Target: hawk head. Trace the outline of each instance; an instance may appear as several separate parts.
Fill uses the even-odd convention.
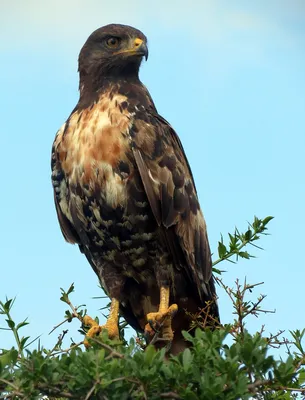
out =
[[[91,34],[82,48],[79,57],[79,70],[81,78],[90,76],[94,81],[103,77],[125,77],[138,76],[139,67],[144,56],[146,60],[148,56],[147,40],[144,34],[135,28],[126,25],[114,24],[110,24],[98,29]]]

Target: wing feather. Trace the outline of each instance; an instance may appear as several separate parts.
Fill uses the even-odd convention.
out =
[[[67,242],[73,244],[80,243],[80,240],[77,233],[68,219],[62,212],[58,203],[58,201],[55,192],[54,193],[54,198],[55,206],[59,223],[62,233],[64,237]]]
[[[135,119],[135,134],[133,140],[133,151],[136,163],[152,210],[158,224],[163,230],[164,239],[172,255],[177,268],[185,268],[188,275],[192,277],[196,285],[200,298],[211,298],[212,294],[209,285],[212,275],[211,254],[207,234],[205,221],[199,205],[196,188],[189,164],[180,141],[174,130],[163,118],[157,115],[149,115],[149,123],[139,117]]]
[[[145,163],[143,159],[141,151],[138,149],[133,149],[133,153],[136,161],[141,178],[143,184],[153,213],[156,220],[160,227],[162,221],[159,203],[159,199],[154,195],[154,191],[152,179],[153,179],[149,172],[150,172]]]
[[[65,129],[66,124],[64,124],[61,129],[57,133],[53,144],[52,151],[51,162],[52,176],[52,180],[54,199],[55,206],[58,219],[61,230],[64,237],[67,242],[73,244],[81,244],[80,239],[73,225],[69,220],[62,210],[60,202],[64,202],[66,211],[68,214],[68,209],[67,198],[69,197],[67,184],[65,175],[60,163],[59,158],[57,152],[57,146],[60,142]]]

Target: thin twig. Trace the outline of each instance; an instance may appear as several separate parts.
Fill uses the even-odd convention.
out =
[[[269,385],[273,382],[269,380],[258,380],[248,385],[248,390],[251,392],[256,392],[259,387]]]
[[[177,393],[173,392],[166,392],[168,393],[164,393],[160,394],[160,398],[178,399],[182,399],[181,398]]]
[[[60,326],[65,323],[68,322],[72,322],[70,321],[74,318],[77,318],[79,321],[83,323],[83,317],[79,314],[77,310],[80,306],[76,307],[74,307],[69,298],[69,296],[65,302],[67,304],[68,304],[72,311],[72,315],[66,318],[61,322],[55,326],[53,328],[49,333],[50,334]]]
[[[276,387],[272,388],[272,390],[282,390],[291,392],[295,392],[304,393],[305,395],[305,388],[293,388],[281,386]]]
[[[96,385],[96,383],[94,383],[94,384],[87,394],[85,398],[85,400],[89,400],[95,389]]]
[[[24,397],[23,396],[23,394],[19,392],[19,390],[17,386],[11,382],[3,378],[0,378],[0,382],[1,381],[7,385],[12,387],[14,390],[14,394],[20,396]],[[5,397],[0,397],[0,399],[3,398],[5,399],[6,397],[8,395],[5,395]]]
[[[67,318],[52,328],[53,329],[49,332],[49,336],[52,333],[59,327],[70,320],[71,320],[71,317],[70,317],[68,318]],[[72,318],[76,318],[76,316],[72,315]]]
[[[305,393],[305,388],[294,388],[283,386],[274,385],[274,382],[273,382],[269,380],[258,380],[248,385],[248,390],[251,392],[257,392],[257,390],[263,386],[265,386],[265,390],[270,391],[270,390],[277,391],[285,391],[294,392]]]
[[[83,343],[83,341],[82,341],[78,343],[73,345],[70,347],[66,349],[63,349],[53,353],[52,353],[47,356],[54,356],[59,354],[68,353],[75,348],[76,348],[82,345]]]
[[[295,372],[299,370],[301,367],[301,366],[305,364],[305,354],[303,354],[301,358],[297,364],[295,368]]]
[[[49,388],[48,384],[38,384],[37,387],[40,390],[44,390],[46,395],[51,396],[53,395],[71,399],[75,399],[78,397],[68,392],[60,391],[62,390],[54,387],[50,388]]]
[[[50,353],[53,353],[56,349],[62,345],[63,340],[65,336],[68,332],[68,330],[64,330],[63,333],[58,336],[58,339],[56,343],[52,349],[51,348]]]

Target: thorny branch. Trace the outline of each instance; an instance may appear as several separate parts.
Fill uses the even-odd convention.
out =
[[[72,311],[72,314],[71,314],[58,324],[54,326],[52,330],[48,333],[50,334],[54,332],[58,327],[67,322],[72,322],[70,321],[74,318],[77,318],[79,321],[83,323],[83,319],[82,315],[78,312],[78,308],[82,307],[81,306],[77,307],[73,306],[68,296],[67,295],[67,300],[65,301],[70,307]]]
[[[305,388],[296,388],[278,385],[274,384],[275,383],[271,380],[258,380],[248,385],[248,390],[253,393],[257,393],[259,389],[263,389],[265,391],[280,391],[295,392],[304,393],[305,395]]]
[[[256,317],[261,313],[273,313],[276,311],[262,309],[261,306],[262,301],[265,299],[266,295],[260,295],[256,302],[248,301],[245,298],[248,292],[252,292],[253,289],[258,286],[264,284],[262,282],[255,284],[247,284],[246,279],[243,285],[240,284],[238,278],[235,282],[236,288],[234,289],[224,284],[221,278],[215,277],[216,280],[225,291],[229,297],[232,303],[234,310],[233,314],[237,315],[237,318],[232,326],[231,331],[232,335],[240,334],[243,335],[244,331],[244,319],[250,315],[254,315]],[[278,336],[281,332],[275,336]]]
[[[301,333],[293,333],[295,341],[281,340],[280,337],[284,331],[280,331],[276,334],[264,338],[268,346],[275,348],[285,344],[290,355],[289,343],[298,347],[300,353],[294,353],[292,373],[293,379],[286,385],[281,385],[281,381],[276,378],[263,379],[264,375],[257,375],[247,368],[248,380],[248,391],[255,396],[263,393],[280,391],[300,393],[305,396],[305,389],[295,377],[305,363],[305,355],[301,342],[305,330]],[[245,327],[245,319],[250,315],[257,317],[261,313],[271,313],[275,311],[264,310],[261,306],[266,295],[260,295],[255,302],[246,300],[247,294],[262,283],[250,285],[246,281],[242,284],[236,279],[235,288],[231,288],[224,284],[221,278],[215,277],[220,286],[225,290],[232,303],[236,317],[234,323],[230,326],[230,332],[236,340],[239,335],[239,340],[246,335]],[[228,251],[221,241],[220,248],[221,257],[213,265],[223,260],[228,260],[234,254],[238,257],[248,258],[252,256],[245,252],[241,252],[242,247],[258,239],[258,233],[263,233],[270,217],[263,220],[256,219],[245,234],[240,234],[237,229],[234,235],[229,235],[231,240]],[[210,317],[210,309],[213,303],[209,302],[194,315],[189,314],[193,322],[191,329],[211,327],[227,328],[220,325],[218,321]],[[144,400],[149,399],[148,385],[140,379],[126,376],[120,376],[107,382],[113,384],[119,381],[125,381],[132,385],[127,389],[130,396],[136,393]],[[35,382],[35,388],[50,396],[74,399],[80,398],[69,390],[65,390],[65,386],[61,380],[57,387],[50,386],[48,382]],[[69,298],[69,294],[75,289],[72,284],[67,292],[62,290],[61,300],[68,304],[72,312],[66,311],[67,318],[53,328],[52,332],[64,323],[76,318],[83,323],[83,310],[73,305]],[[0,399],[10,400],[16,398],[29,399],[14,382],[1,377],[0,382],[6,386],[0,385],[0,389],[10,387],[12,392],[0,395]],[[102,342],[94,336],[91,340],[107,351],[104,361],[117,358],[116,362],[128,359],[125,355],[115,350],[112,346]],[[82,341],[64,350],[61,347],[68,330],[64,330],[59,336],[55,346],[48,352],[46,357],[67,353],[84,343]],[[102,382],[101,378],[97,375],[87,388],[83,398],[89,400],[95,396],[95,391],[100,390],[99,386]],[[171,391],[165,391],[159,394],[159,398],[170,399],[179,399],[184,398],[170,388]],[[153,344],[161,342],[160,333],[162,329],[161,323],[151,342]],[[146,346],[137,338],[137,344],[145,350]],[[100,398],[108,400],[107,394],[102,393]],[[259,333],[261,338],[265,329],[263,325]],[[119,328],[123,329],[127,323],[123,322]],[[299,387],[291,387],[296,384]]]

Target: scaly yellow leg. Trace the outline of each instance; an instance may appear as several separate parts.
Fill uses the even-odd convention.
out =
[[[108,335],[110,339],[119,339],[119,331],[118,327],[119,313],[119,301],[113,297],[111,300],[110,313],[105,325],[99,326],[96,321],[91,318],[90,316],[86,315],[83,319],[83,324],[91,327],[85,336],[91,338],[98,335],[104,329],[108,331]],[[84,339],[84,346],[89,347],[90,345],[87,339]]]
[[[177,312],[178,308],[177,304],[173,304],[169,306],[170,291],[169,287],[161,286],[160,291],[160,299],[159,310],[158,312],[154,312],[147,314],[147,320],[148,322],[145,327],[145,332],[152,336],[153,336],[159,325],[163,324],[162,329],[162,338],[168,340],[173,340],[173,333],[171,325],[171,321],[174,314]]]

